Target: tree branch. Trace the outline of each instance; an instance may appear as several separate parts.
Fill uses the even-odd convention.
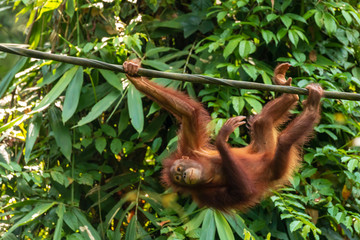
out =
[[[151,77],[149,78],[157,77],[166,78],[183,81],[205,84],[213,84],[230,86],[235,88],[252,89],[267,91],[272,91],[276,92],[297,94],[304,95],[308,95],[308,90],[303,88],[275,85],[270,85],[258,83],[233,80],[216,78],[201,75],[173,73],[140,68],[138,74],[142,76]],[[123,67],[120,65],[112,64],[96,60],[48,53],[39,51],[16,47],[14,47],[10,44],[0,44],[0,51],[27,57],[52,60],[87,67],[110,70],[117,72],[124,72]],[[343,92],[338,92],[324,91],[324,97],[326,98],[352,100],[360,100],[360,94]]]

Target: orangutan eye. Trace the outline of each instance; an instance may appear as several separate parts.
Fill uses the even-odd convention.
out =
[[[182,171],[182,167],[180,166],[179,165],[176,169],[177,172],[181,172]]]
[[[175,177],[176,181],[180,182],[181,180],[181,179],[180,175],[178,175]]]

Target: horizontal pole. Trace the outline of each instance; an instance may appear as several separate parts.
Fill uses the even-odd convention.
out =
[[[289,86],[271,85],[259,83],[225,79],[193,74],[187,74],[164,72],[142,68],[140,68],[138,72],[139,75],[149,77],[151,78],[156,77],[166,78],[183,81],[205,84],[213,84],[222,85],[245,89],[253,89],[267,91],[271,91],[283,93],[288,93],[304,95],[308,95],[308,90],[303,88]],[[117,72],[124,72],[123,65],[112,64],[96,60],[62,55],[54,54],[23,48],[15,47],[11,44],[0,44],[0,51],[32,58],[52,60],[86,67],[110,70]],[[324,98],[339,99],[352,100],[356,101],[360,100],[360,94],[354,93],[342,92],[324,91]]]

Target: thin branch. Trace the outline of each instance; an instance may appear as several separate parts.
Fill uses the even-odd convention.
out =
[[[183,81],[205,84],[212,84],[229,86],[237,88],[261,90],[304,95],[308,95],[308,90],[303,88],[275,85],[270,85],[258,83],[233,80],[216,78],[201,75],[164,72],[142,68],[140,68],[138,74],[144,76],[152,78],[155,77],[166,78]],[[112,64],[96,60],[48,53],[22,48],[15,47],[5,44],[0,44],[0,51],[27,57],[52,60],[87,67],[110,70],[117,72],[125,72],[121,65]],[[357,101],[360,100],[360,94],[343,92],[324,91],[324,97],[327,98],[338,99],[353,100]]]

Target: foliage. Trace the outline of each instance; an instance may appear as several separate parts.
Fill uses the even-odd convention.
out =
[[[103,70],[83,68],[56,62],[21,58],[2,78],[0,85],[0,119],[1,142],[0,146],[1,220],[0,230],[4,239],[39,239],[43,238],[64,239],[263,239],[359,239],[360,230],[359,115],[359,102],[324,99],[322,117],[314,138],[304,149],[304,164],[289,185],[247,212],[228,215],[209,209],[197,207],[188,196],[179,195],[164,189],[159,181],[161,162],[176,145],[176,124],[174,118],[139,93],[122,75]],[[113,1],[54,0],[50,1],[2,1],[4,8],[12,4],[18,16],[27,16],[27,40],[30,47],[75,56],[97,59],[119,65],[129,58],[140,57],[144,67],[164,71],[183,72],[271,84],[272,70],[278,62],[290,62],[293,67],[288,75],[294,78],[293,84],[302,88],[312,82],[320,83],[327,91],[360,92],[360,50],[359,33],[360,18],[358,2],[353,0],[295,1],[286,0],[162,1]],[[276,95],[272,93],[207,85],[203,86],[161,79],[153,79],[158,83],[182,90],[201,100],[211,113],[215,135],[227,118],[236,115],[250,115],[260,112],[263,105]],[[250,141],[244,128],[231,135],[231,142],[240,146]],[[295,112],[301,111],[301,105]]]

